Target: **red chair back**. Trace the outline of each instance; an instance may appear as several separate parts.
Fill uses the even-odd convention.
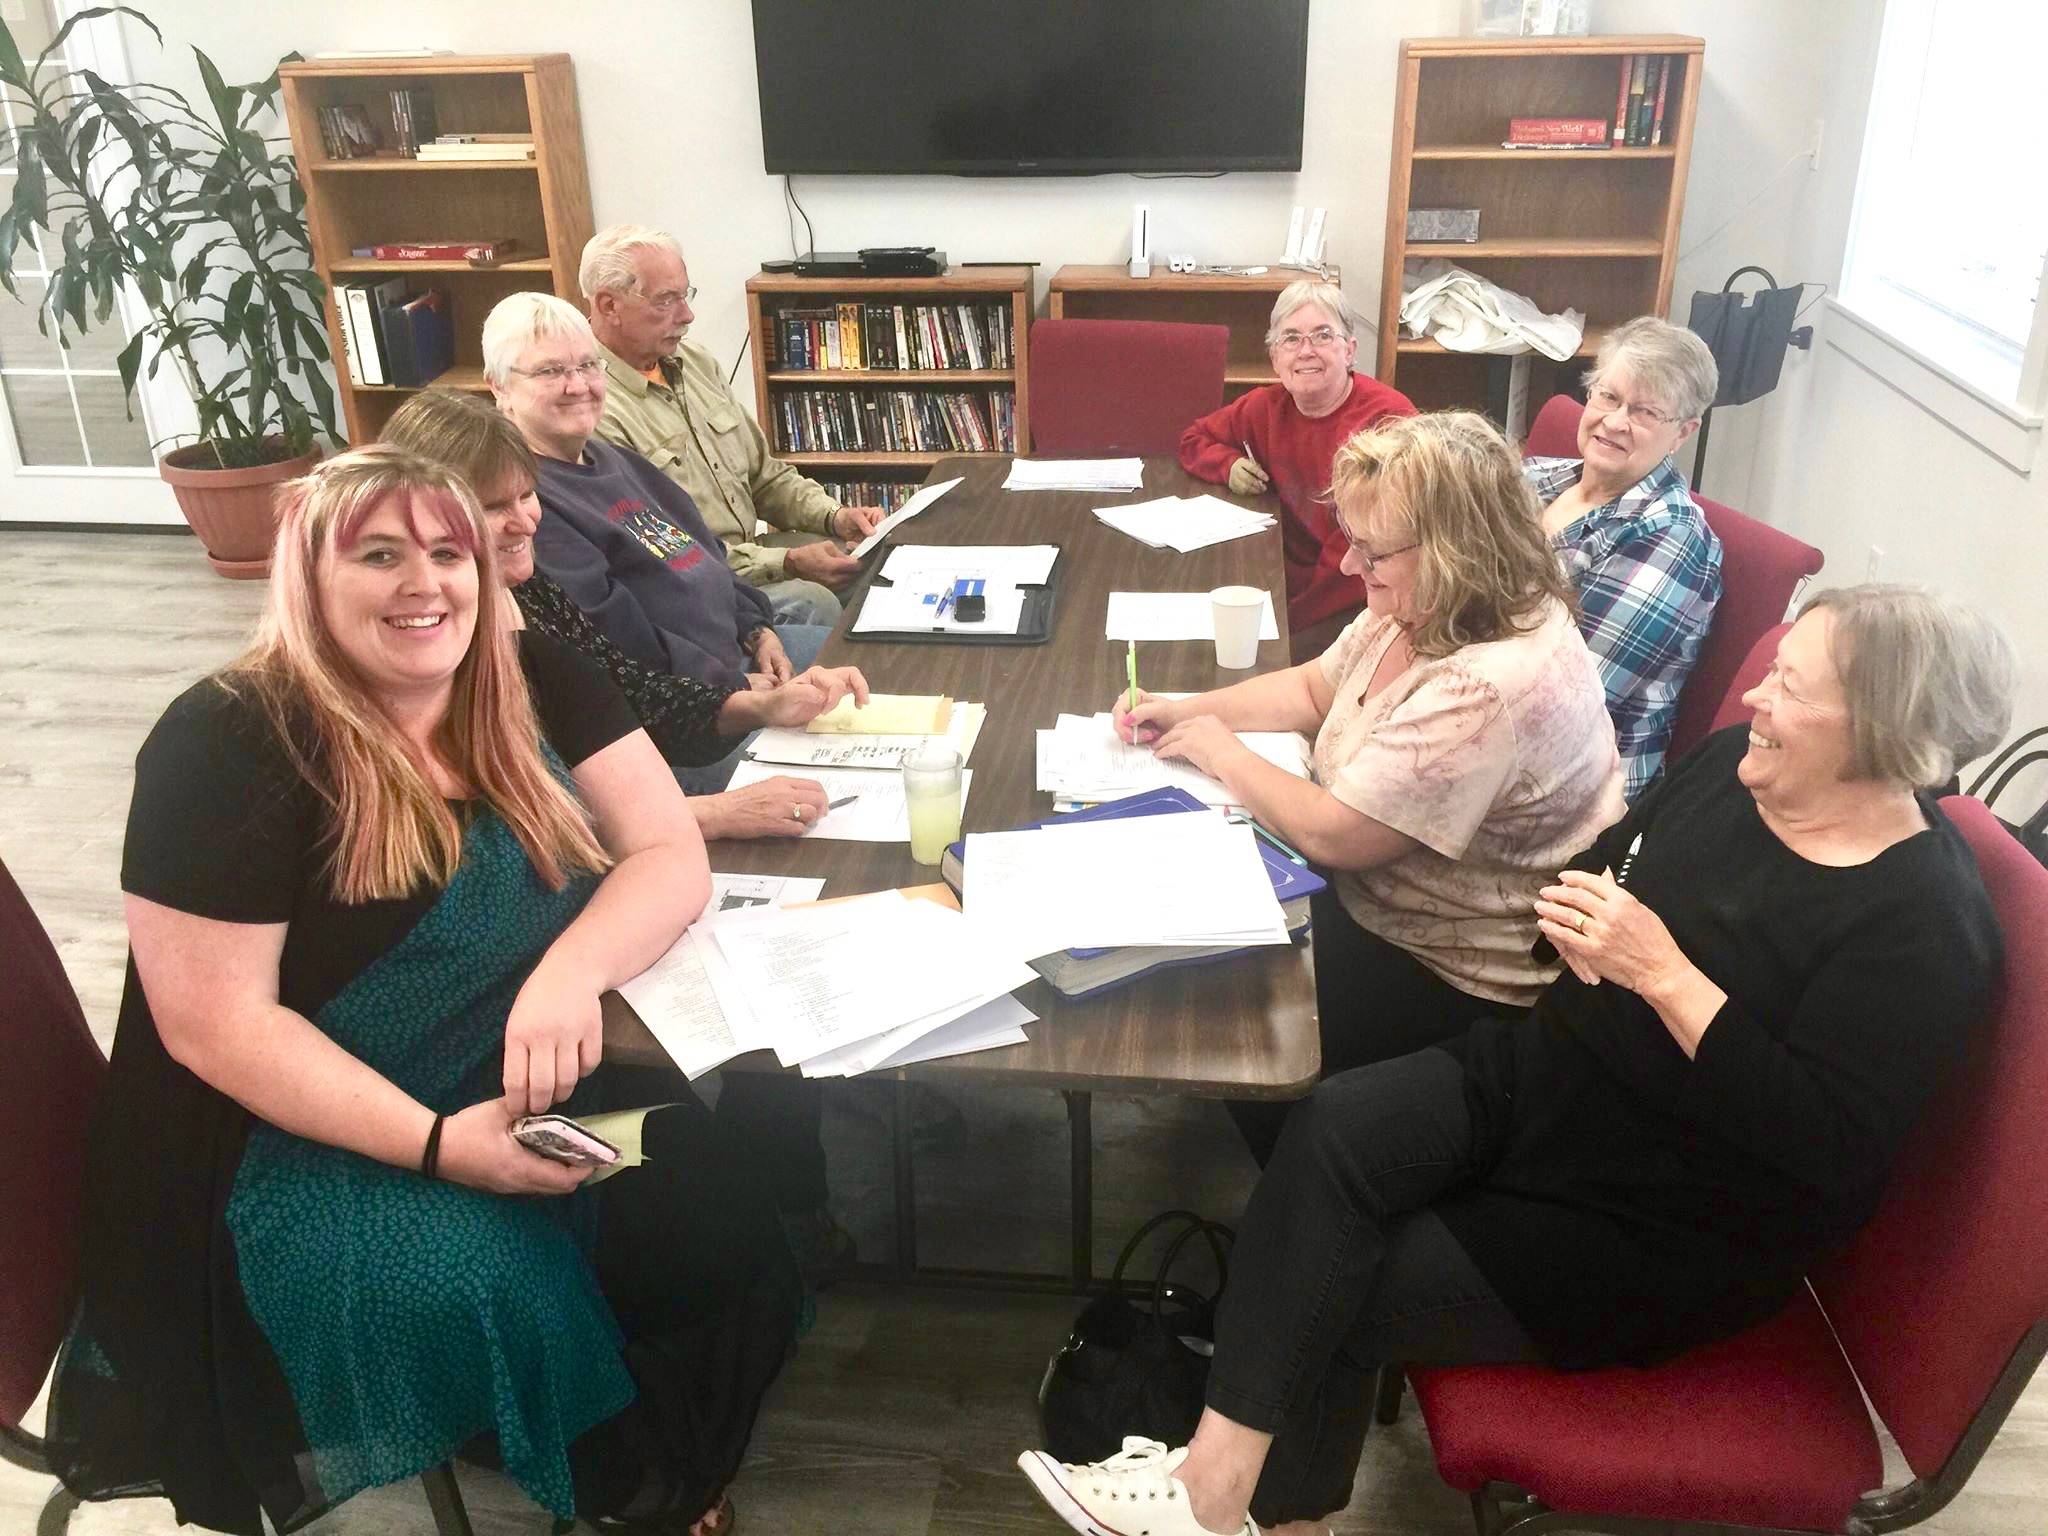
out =
[[[1954,1451],[2024,1332],[2048,1314],[2048,1035],[2048,874],[1979,802],[1959,795],[1942,803],[1974,850],[2005,937],[2005,973],[1990,1016],[1976,1037],[1966,1064],[1929,1107],[1898,1157],[1880,1210],[1844,1255],[1809,1276],[1851,1365],[1915,1474],[1930,1478]]]
[[[1229,331],[1220,325],[1119,320],[1041,319],[1030,327],[1029,411],[1034,452],[1052,455],[1174,456],[1184,428],[1222,405]]]
[[[76,1304],[79,1282],[78,1252],[86,1138],[106,1066],[49,938],[5,866],[0,864],[0,1050],[8,1081],[6,1153],[0,1157],[0,1426],[15,1429],[38,1395]]]
[[[1526,457],[1578,457],[1577,428],[1583,409],[1582,403],[1567,395],[1559,394],[1547,400],[1528,429],[1522,451]]]
[[[1801,580],[1820,571],[1825,558],[1817,548],[1708,498],[1694,497],[1722,545],[1722,589],[1701,654],[1680,695],[1670,748],[1673,759],[1693,747],[1710,731],[1736,679],[1760,637],[1782,621]]]
[[[1792,625],[1787,621],[1772,626],[1758,637],[1728,685],[1718,710],[1708,728],[1709,734],[1750,718],[1750,712],[1742,703],[1742,696],[1761,681],[1774,660],[1778,643]]]

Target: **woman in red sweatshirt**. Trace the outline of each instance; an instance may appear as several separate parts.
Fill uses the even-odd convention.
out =
[[[1402,393],[1352,369],[1358,343],[1340,291],[1328,282],[1304,279],[1284,288],[1275,303],[1266,340],[1278,383],[1253,390],[1188,426],[1180,441],[1180,463],[1192,474],[1246,495],[1275,491],[1286,510],[1282,523],[1289,620],[1296,659],[1318,654],[1364,604],[1363,586],[1338,568],[1347,548],[1326,497],[1334,453],[1342,443],[1386,416],[1415,415],[1415,407]]]

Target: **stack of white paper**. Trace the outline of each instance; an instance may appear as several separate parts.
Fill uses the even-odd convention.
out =
[[[919,581],[914,577],[894,586],[873,585],[868,589],[851,629],[856,634],[959,632],[969,634],[1016,634],[1022,625],[1024,594],[1015,586],[990,583],[984,588],[985,612],[982,620],[963,620],[950,603],[941,611],[940,598],[951,589],[954,578],[946,573]]]
[[[1143,469],[1141,458],[1133,458],[1031,461],[1020,458],[1014,460],[1003,487],[1007,490],[1043,490],[1134,491],[1142,487]]]
[[[1044,585],[1060,553],[1057,545],[921,545],[899,544],[893,547],[880,572],[882,578],[895,583],[923,583],[939,579],[949,588],[955,580],[980,578],[992,585],[1019,586]]]
[[[1235,805],[1229,790],[1220,782],[1183,761],[1157,758],[1148,746],[1133,745],[1117,735],[1109,712],[1088,716],[1061,714],[1052,730],[1037,731],[1037,788],[1067,803],[1095,803],[1165,786],[1178,786],[1211,806]],[[1309,777],[1311,745],[1299,732],[1237,732],[1238,739],[1259,755],[1297,777]]]
[[[1018,959],[1015,945],[970,927],[953,909],[886,891],[841,902],[791,908],[771,905],[708,915],[692,926],[654,967],[619,990],[678,1066],[692,1079],[745,1051],[768,1048],[784,1066],[800,1065],[808,1076],[843,1075],[1022,1040],[1021,1024],[1034,1016],[1020,1006],[993,1006],[1036,975]]]
[[[906,501],[904,505],[888,516],[863,540],[849,552],[855,558],[862,558],[905,521],[915,516],[961,482],[961,476],[922,488]]]
[[[1019,945],[1034,957],[1065,949],[1132,946],[1205,947],[1287,943],[1286,922],[1249,825],[1229,822],[1215,812],[1040,826],[1012,832],[969,834],[964,852],[964,908],[970,929],[987,943]]]
[[[908,842],[910,838],[909,815],[900,772],[866,767],[808,766],[801,776],[817,781],[831,802],[847,802],[831,809],[804,833],[805,837],[870,842]],[[739,789],[786,773],[784,766],[747,758],[736,765],[728,787]],[[961,797],[963,811],[971,786],[974,770],[962,768]],[[918,738],[892,738],[899,742]]]
[[[1213,605],[1209,592],[1111,592],[1107,605],[1106,634],[1110,640],[1145,641],[1214,640]],[[1277,621],[1270,593],[1266,594],[1260,626],[1261,640],[1278,640]]]
[[[983,704],[955,700],[945,733],[925,736],[849,734],[818,735],[799,729],[765,728],[750,738],[746,753],[757,761],[802,767],[899,768],[904,758],[930,745],[948,746],[957,751],[963,763],[969,760],[988,713]]]
[[[1212,544],[1256,534],[1274,525],[1274,517],[1235,505],[1206,494],[1192,497],[1170,497],[1127,506],[1094,509],[1094,515],[1105,524],[1156,548],[1172,548],[1184,554]]]

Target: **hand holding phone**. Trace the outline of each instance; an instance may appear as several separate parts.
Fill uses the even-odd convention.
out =
[[[567,1116],[556,1114],[525,1116],[511,1124],[510,1135],[527,1149],[551,1160],[571,1166],[605,1167],[617,1162],[621,1155],[620,1149],[585,1129]]]

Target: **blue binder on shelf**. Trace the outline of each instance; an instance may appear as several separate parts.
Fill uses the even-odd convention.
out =
[[[1167,967],[1202,963],[1245,952],[1241,947],[1191,948],[1160,946],[1073,949],[1033,960],[1029,964],[1062,996],[1075,1001],[1130,984],[1145,975]],[[1283,911],[1289,935],[1298,940],[1309,928],[1309,899],[1328,883],[1257,827],[1258,850]],[[1026,828],[1086,821],[1214,810],[1180,787],[1163,787],[1030,824]],[[964,889],[964,840],[950,845],[941,859],[940,874],[957,895]]]

